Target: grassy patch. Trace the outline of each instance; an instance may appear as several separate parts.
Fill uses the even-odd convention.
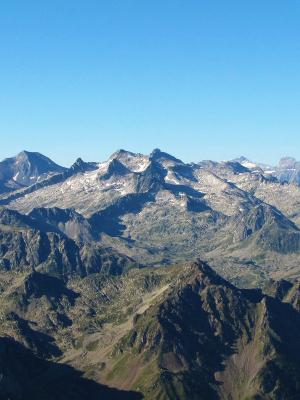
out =
[[[97,340],[89,342],[86,346],[86,350],[89,351],[95,351],[97,349],[99,341]]]

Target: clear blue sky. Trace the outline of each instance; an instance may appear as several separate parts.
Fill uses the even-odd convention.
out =
[[[0,159],[13,155],[23,149],[42,152],[61,164],[70,165],[78,155],[87,160],[102,160],[118,148],[148,153],[156,146],[187,161],[206,159],[229,159],[242,154],[254,159],[274,163],[283,155],[290,155],[300,158],[300,1],[254,0],[250,1],[152,0],[34,0],[10,0],[0,2]]]

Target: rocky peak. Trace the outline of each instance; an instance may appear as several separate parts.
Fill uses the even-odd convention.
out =
[[[167,173],[167,171],[157,162],[152,159],[147,167],[144,171],[137,175],[136,180],[136,190],[138,193],[143,192],[155,191],[164,186],[164,179]]]
[[[223,285],[228,283],[223,279],[205,262],[200,259],[197,259],[196,261],[189,264],[185,267],[188,274],[191,274],[192,278],[202,282],[209,282],[213,284]]]
[[[161,149],[155,148],[151,153],[149,159],[155,161],[164,161],[162,160],[170,161],[176,164],[179,163],[179,164],[183,164],[181,160],[167,153],[160,150]]]
[[[47,157],[37,152],[22,151],[17,156],[3,160],[0,164],[0,183],[4,186],[3,191],[8,191],[14,188],[25,186],[29,186],[52,175],[66,171],[66,168],[59,166]]]
[[[92,162],[85,162],[79,157],[73,164],[70,168],[71,173],[75,173],[82,172],[91,171],[97,169],[97,164]]]
[[[250,161],[247,157],[243,156],[239,156],[241,157],[236,158],[233,160],[231,161],[236,162],[237,162],[241,164],[241,163],[246,162],[250,162]]]
[[[109,157],[109,160],[113,160],[115,159],[120,161],[125,160],[129,158],[136,157],[137,155],[138,154],[122,149],[120,149],[115,152]]]
[[[127,175],[131,171],[123,164],[118,159],[114,158],[109,163],[107,167],[107,169],[104,175],[101,176],[102,181],[103,180],[107,180],[113,177],[119,177]]]

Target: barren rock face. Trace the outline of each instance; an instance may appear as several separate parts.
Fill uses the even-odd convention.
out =
[[[242,267],[250,280],[259,281],[266,274],[271,276],[276,268],[282,272],[282,277],[294,276],[297,268],[300,245],[298,224],[300,220],[299,206],[300,187],[292,184],[281,184],[263,164],[258,165],[243,158],[228,162],[203,161],[197,164],[187,164],[168,154],[156,149],[148,156],[120,150],[112,155],[106,162],[94,163],[77,160],[71,168],[25,188],[1,195],[0,202],[4,207],[28,215],[40,227],[46,224],[53,232],[62,234],[81,244],[94,244],[112,248],[141,264],[170,264],[199,256],[211,262],[223,273],[230,278],[238,275],[238,270]],[[286,167],[292,160],[280,162],[280,168]],[[258,273],[257,265],[262,267]]]

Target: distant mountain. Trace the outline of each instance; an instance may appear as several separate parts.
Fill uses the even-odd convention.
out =
[[[165,152],[164,152],[157,148],[152,151],[148,159],[159,162],[164,166],[172,166],[180,164],[183,164],[183,162],[175,157]]]
[[[197,163],[187,164],[166,152],[156,149],[149,155],[120,150],[112,154],[107,161],[97,163],[85,162],[80,158],[68,169],[51,176],[28,187],[2,194],[0,198],[0,205],[28,215],[40,224],[44,223],[56,233],[89,246],[99,244],[106,248],[110,247],[141,264],[170,264],[197,256],[210,260],[217,268],[224,269],[224,258],[227,262],[226,276],[230,277],[246,263],[245,274],[251,269],[251,279],[261,279],[255,265],[267,266],[271,262],[272,266],[267,270],[270,275],[278,267],[284,276],[289,275],[300,254],[300,213],[298,205],[299,187],[292,185],[286,189],[266,166],[250,162],[245,157],[227,162],[204,161]],[[286,160],[282,167],[290,167],[292,161]]]
[[[63,172],[66,168],[59,166],[51,160],[40,153],[34,152],[23,151],[14,157],[6,159],[0,162],[0,192],[6,192],[28,186],[48,178],[52,175]]]
[[[70,173],[75,173],[91,171],[97,169],[97,163],[93,162],[85,162],[80,158],[78,158],[72,165],[69,170]]]
[[[247,158],[243,156],[240,157],[232,160],[234,162],[236,162],[240,164],[246,168],[250,170],[255,169],[260,169],[260,168],[259,164],[255,163],[251,161]]]
[[[284,183],[292,183],[300,185],[300,161],[296,161],[296,159],[291,157],[285,157],[281,158],[277,166],[271,166],[266,164],[253,162],[246,158],[243,156],[233,160],[234,161],[239,163],[250,170],[254,170],[262,172],[265,174],[273,176],[277,178],[279,182]]]
[[[279,180],[280,182],[287,183],[294,183],[298,185],[300,185],[300,161],[297,161],[293,158],[289,157],[285,157],[280,160],[280,161],[275,174]]]

